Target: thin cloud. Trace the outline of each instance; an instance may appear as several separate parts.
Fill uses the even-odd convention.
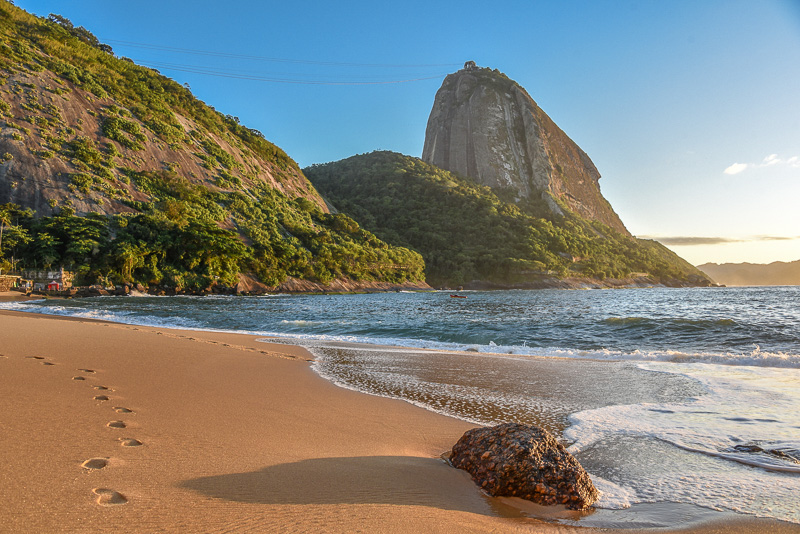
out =
[[[792,168],[800,168],[800,157],[796,156],[793,156],[785,160],[779,157],[778,154],[770,154],[764,158],[759,164],[747,163],[734,163],[726,168],[722,173],[729,175],[736,175],[741,173],[748,169],[757,168],[761,168],[779,166],[788,166]]]
[[[747,169],[750,166],[747,164],[739,163],[735,163],[727,167],[723,172],[726,174],[731,175],[735,175],[740,173]]]
[[[716,237],[682,236],[638,236],[643,239],[651,239],[668,246],[679,246],[716,245],[734,243],[765,241],[784,241],[800,239],[800,236],[777,236],[761,235],[742,238]]]
[[[665,245],[680,246],[707,245],[715,245],[727,243],[739,242],[742,240],[720,237],[705,237],[683,236],[672,236],[668,237],[656,236],[639,236],[642,238],[655,240]]]
[[[786,241],[800,239],[800,236],[795,236],[793,237],[789,236],[757,236],[752,240],[759,241]]]

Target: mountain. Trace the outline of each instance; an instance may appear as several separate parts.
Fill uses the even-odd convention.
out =
[[[656,285],[683,286],[712,284],[705,275],[657,242],[638,239],[599,222],[586,219],[566,210],[559,216],[537,217],[500,198],[494,189],[412,157],[390,152],[375,152],[306,168],[304,172],[321,193],[338,208],[354,217],[368,230],[388,242],[421,252],[426,264],[426,279],[433,285],[463,286],[471,288],[612,287],[624,285]]]
[[[338,279],[382,284],[421,280],[423,261],[417,253],[383,243],[344,214],[330,213],[328,206],[292,159],[258,132],[196,99],[187,87],[120,56],[89,32],[57,14],[41,19],[0,0],[0,231],[0,269],[62,266],[75,271],[81,283],[138,283],[151,286],[200,289],[215,285],[235,286],[242,277],[274,287],[297,279],[326,284]]]
[[[559,216],[569,210],[587,220],[600,222],[623,234],[630,234],[600,191],[599,184],[600,174],[587,154],[565,134],[535,102],[521,86],[499,71],[475,66],[474,62],[468,62],[463,69],[447,76],[436,95],[427,125],[422,159],[439,167],[473,179],[478,183],[491,187],[503,199],[514,202],[527,212],[540,217]]]
[[[700,270],[707,274],[718,283],[728,286],[755,286],[788,285],[800,285],[800,260],[790,262],[775,262],[768,264],[736,263],[727,263],[723,264],[709,263],[698,266]]]

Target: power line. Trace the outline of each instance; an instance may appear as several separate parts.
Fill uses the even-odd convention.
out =
[[[429,64],[390,64],[368,63],[339,62],[279,58],[273,57],[237,54],[204,50],[174,47],[110,39],[103,39],[104,42],[118,46],[181,53],[186,54],[241,59],[270,62],[298,64],[352,67],[393,68],[418,68],[459,66],[461,64],[455,63]]]
[[[315,78],[321,81],[341,81],[346,76],[347,81],[354,81],[373,80],[378,81],[382,78],[388,78],[397,77],[397,72],[391,73],[384,73],[374,72],[370,74],[361,74],[355,73],[346,75],[336,74],[331,71],[307,71],[281,72],[246,69],[224,68],[216,66],[168,62],[160,59],[141,58],[137,57],[135,61],[140,64],[156,66],[160,68],[175,68],[196,70],[202,73],[215,74],[227,74],[260,77],[266,77],[270,79],[286,77],[293,80],[300,80],[304,78]],[[420,72],[412,74],[410,73],[403,76],[416,79],[420,77],[433,76],[433,74]]]
[[[233,71],[218,70],[204,67],[166,63],[155,61],[139,61],[138,63],[146,67],[169,70],[217,77],[237,79],[278,83],[313,85],[374,85],[397,84],[443,78],[447,73],[421,77],[397,80],[379,81],[336,81],[314,80],[306,80],[286,78],[278,78],[237,73]]]

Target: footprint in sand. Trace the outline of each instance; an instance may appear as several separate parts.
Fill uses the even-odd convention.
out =
[[[97,401],[108,401],[109,399],[109,397],[105,395],[98,395],[93,397],[93,399]]]
[[[45,358],[41,356],[28,356],[25,358],[31,359],[40,360],[45,360]],[[55,365],[55,364],[50,362],[44,361],[40,362],[44,365],[49,366]]]
[[[107,458],[93,458],[85,461],[80,465],[85,469],[90,470],[94,470],[101,469],[107,466],[108,464]]]
[[[81,376],[75,376],[71,379],[74,380],[78,381],[82,381],[86,380],[85,377]]]
[[[130,409],[123,407],[116,406],[112,408],[118,413],[123,413],[127,414],[130,413],[134,413],[134,411]]]
[[[119,438],[120,444],[121,446],[126,447],[135,447],[143,445],[144,444],[140,441],[136,439],[130,438]]]
[[[95,390],[108,391],[114,391],[109,388],[105,386],[99,385],[95,385],[97,386],[93,386],[93,387]]]
[[[99,505],[107,506],[118,505],[127,503],[127,498],[119,492],[106,488],[96,488],[91,491],[98,497],[96,501]]]
[[[126,428],[127,426],[125,422],[121,421],[112,421],[108,423],[107,422],[107,427],[112,428]]]
[[[77,370],[86,373],[93,374],[97,371],[90,369],[77,369]]]

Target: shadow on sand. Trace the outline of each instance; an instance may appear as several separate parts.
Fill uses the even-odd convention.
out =
[[[400,456],[376,456],[372,457],[344,457],[312,459],[266,467],[258,471],[203,477],[185,481],[179,486],[211,497],[239,502],[267,504],[379,504],[424,506],[496,516],[520,516],[519,511],[482,494],[464,471],[454,469],[438,459]]]

